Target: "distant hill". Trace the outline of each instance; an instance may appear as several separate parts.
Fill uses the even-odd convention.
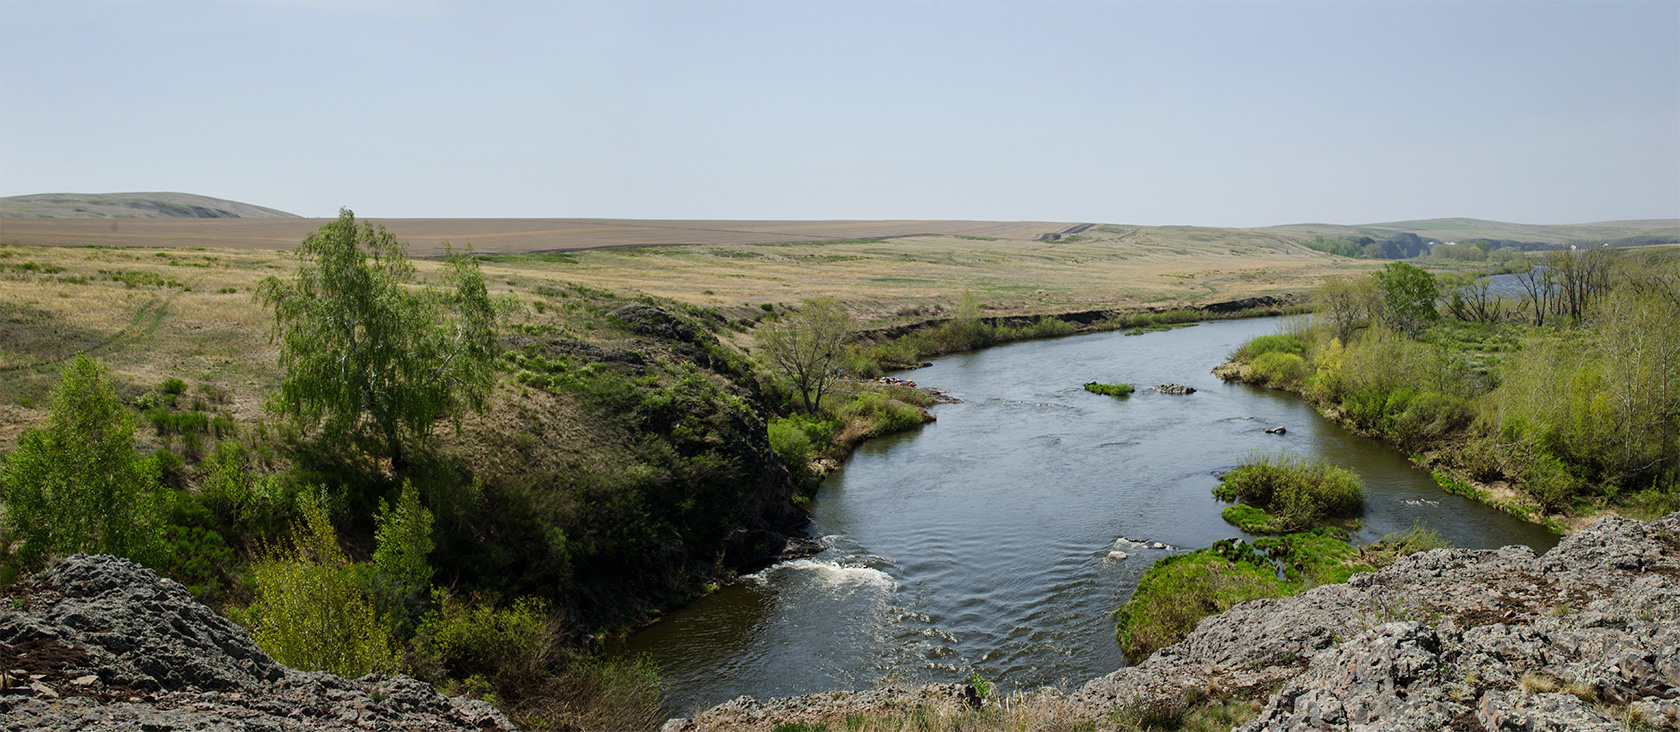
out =
[[[301,218],[294,214],[239,202],[190,194],[170,192],[140,192],[99,194],[58,193],[16,196],[0,198],[0,217],[27,218],[118,218],[141,219],[181,218],[207,219],[217,218]]]
[[[1613,244],[1647,244],[1680,242],[1680,219],[1631,220],[1559,225],[1532,225],[1464,218],[1443,218],[1347,226],[1327,224],[1298,224],[1270,227],[1263,230],[1312,236],[1385,239],[1401,233],[1410,233],[1427,240],[1460,242],[1474,239],[1559,245],[1609,242]]]

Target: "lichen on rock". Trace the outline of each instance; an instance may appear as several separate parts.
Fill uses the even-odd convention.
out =
[[[196,601],[182,585],[122,558],[79,554],[12,588],[0,614],[0,665],[7,677],[5,693],[0,693],[0,728],[22,730],[143,729],[270,730],[370,729],[375,730],[513,730],[507,718],[485,701],[441,695],[428,684],[405,676],[367,675],[353,681],[324,673],[290,670],[263,653],[241,627]]]

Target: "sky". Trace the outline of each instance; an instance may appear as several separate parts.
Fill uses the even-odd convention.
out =
[[[1496,2],[1052,2],[405,2],[0,0],[0,196],[53,192],[182,191],[327,218],[346,205],[365,217],[561,217],[765,219],[982,219],[1244,227],[1310,222],[1351,224],[1465,216],[1535,224],[1680,217],[1680,1]]]

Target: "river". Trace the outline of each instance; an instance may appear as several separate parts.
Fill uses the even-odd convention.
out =
[[[677,715],[743,695],[762,698],[868,686],[878,679],[957,681],[976,671],[1005,689],[1078,684],[1126,664],[1113,639],[1110,612],[1130,596],[1139,577],[1157,558],[1241,534],[1219,518],[1224,505],[1210,494],[1219,476],[1252,452],[1286,450],[1327,459],[1356,471],[1367,484],[1366,506],[1356,544],[1422,523],[1461,548],[1488,548],[1521,543],[1543,552],[1558,541],[1544,529],[1444,491],[1391,446],[1346,432],[1292,394],[1223,383],[1209,371],[1248,338],[1278,331],[1279,318],[1224,321],[1132,337],[1117,332],[1026,342],[940,358],[905,377],[950,391],[965,403],[935,406],[937,421],[911,433],[870,441],[824,483],[813,501],[811,528],[829,548],[815,557],[777,565],[707,596],[630,636],[619,652],[650,654],[670,683],[670,709]],[[1088,381],[1133,383],[1140,390],[1125,399],[1090,394],[1080,387]],[[1147,389],[1162,382],[1192,385],[1197,393],[1175,397]],[[1170,544],[1171,550],[1139,547],[1125,538]],[[1273,425],[1288,428],[1283,437],[1262,432]]]

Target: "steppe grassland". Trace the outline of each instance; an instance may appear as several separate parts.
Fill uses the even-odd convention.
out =
[[[714,245],[596,249],[555,256],[513,255],[482,263],[485,280],[495,294],[513,294],[525,305],[514,320],[552,320],[562,301],[539,294],[537,289],[581,285],[625,295],[645,293],[715,308],[734,321],[762,316],[761,303],[787,306],[818,296],[838,296],[867,321],[894,322],[950,313],[965,292],[973,292],[990,315],[1050,313],[1108,307],[1165,307],[1303,290],[1328,273],[1369,268],[1373,264],[1332,258],[1272,236],[1243,231],[1101,227],[1063,241],[1050,243],[983,237],[939,236],[784,245]],[[12,444],[21,431],[45,418],[45,398],[64,360],[82,350],[96,356],[136,394],[174,376],[225,400],[221,406],[242,421],[259,417],[263,398],[279,381],[275,347],[268,341],[269,313],[251,294],[267,275],[289,276],[295,266],[289,252],[265,249],[40,247],[0,246],[0,446]],[[423,278],[439,270],[438,261],[414,260]]]
[[[531,267],[607,289],[643,292],[727,310],[767,303],[787,305],[830,295],[846,301],[862,319],[878,321],[937,314],[953,309],[964,292],[973,292],[991,316],[1080,311],[1099,308],[1190,305],[1310,289],[1326,274],[1367,271],[1373,263],[1333,258],[1295,244],[1289,239],[1249,231],[1181,228],[1149,229],[1101,227],[1056,243],[946,236],[778,245],[706,245],[592,250],[572,253],[576,263],[531,263]]]

